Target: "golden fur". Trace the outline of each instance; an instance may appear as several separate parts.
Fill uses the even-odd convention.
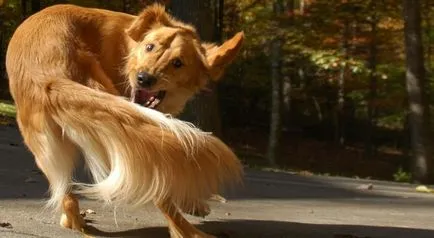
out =
[[[186,102],[211,79],[216,80],[222,75],[226,66],[234,60],[243,42],[243,34],[239,33],[220,46],[201,42],[194,28],[175,19],[167,14],[161,5],[153,5],[145,9],[137,16],[104,10],[67,5],[57,5],[45,9],[30,17],[16,29],[7,50],[6,65],[11,93],[17,108],[17,121],[25,143],[33,154],[37,165],[49,180],[51,195],[49,204],[63,209],[61,225],[68,228],[83,230],[85,224],[78,212],[78,202],[72,193],[77,193],[116,204],[142,205],[151,201],[160,209],[168,220],[172,237],[211,237],[195,228],[183,218],[178,209],[192,213],[208,209],[205,201],[225,184],[240,181],[242,174],[242,166],[232,151],[217,138],[196,128],[190,124],[161,113],[177,114],[182,111]],[[160,112],[130,102],[138,88],[137,74],[143,71],[149,72],[158,79],[152,90],[165,90],[166,95],[157,108]],[[79,151],[83,152],[86,163],[94,179],[94,184],[72,183],[72,173],[76,165]],[[173,59],[181,59],[183,67],[173,68]],[[145,49],[151,42],[154,46],[150,52]]]

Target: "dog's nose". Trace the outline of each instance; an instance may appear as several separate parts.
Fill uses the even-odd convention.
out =
[[[156,77],[146,72],[141,72],[139,73],[138,73],[137,77],[139,85],[144,88],[149,88],[153,86],[156,82],[157,81]]]

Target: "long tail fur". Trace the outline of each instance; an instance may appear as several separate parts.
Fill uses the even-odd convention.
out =
[[[186,207],[193,206],[196,201],[207,198],[212,194],[218,192],[224,184],[241,181],[242,173],[242,167],[239,161],[231,150],[217,138],[196,128],[190,124],[177,119],[167,117],[162,113],[142,107],[115,96],[93,90],[77,83],[65,80],[55,80],[46,84],[45,90],[48,96],[46,103],[47,112],[57,124],[61,127],[63,134],[76,144],[82,151],[95,183],[91,184],[78,184],[77,192],[91,198],[102,199],[110,203],[118,204],[141,205],[150,201],[161,202],[169,200],[179,205]]]

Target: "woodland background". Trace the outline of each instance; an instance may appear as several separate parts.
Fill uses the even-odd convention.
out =
[[[210,86],[214,91],[199,95],[189,105],[182,118],[194,122],[200,127],[214,132],[232,146],[246,164],[253,167],[269,167],[309,174],[314,173],[416,182],[433,182],[434,166],[431,145],[433,119],[429,116],[433,112],[434,94],[434,77],[432,73],[434,62],[434,1],[427,0],[173,0],[161,2],[167,5],[168,10],[178,18],[194,24],[198,29],[203,40],[220,42],[243,30],[246,37],[245,45],[237,60],[228,70],[219,84]],[[28,16],[50,5],[64,3],[103,8],[137,14],[144,6],[156,1],[112,0],[43,0],[0,0],[0,98],[11,101],[5,69],[4,59],[8,41],[16,27]]]

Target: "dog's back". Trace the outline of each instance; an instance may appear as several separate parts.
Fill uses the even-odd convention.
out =
[[[91,74],[92,59],[97,58],[110,78],[117,79],[122,77],[119,68],[122,60],[125,56],[126,48],[122,39],[122,31],[134,20],[134,16],[121,13],[97,9],[79,7],[72,5],[57,5],[47,8],[26,19],[16,30],[9,44],[6,57],[6,66],[12,95],[17,103],[21,103],[23,96],[19,94],[26,88],[24,97],[28,98],[34,87],[40,87],[48,77],[55,78],[67,78],[88,86],[93,86],[89,81]]]

